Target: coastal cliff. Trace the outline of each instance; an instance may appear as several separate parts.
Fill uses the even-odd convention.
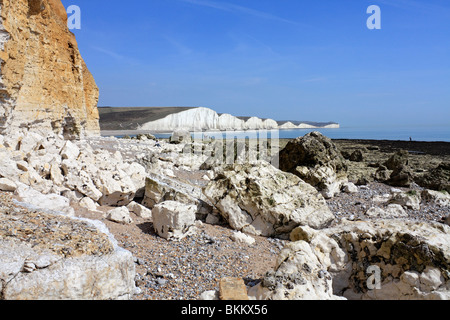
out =
[[[67,138],[78,138],[88,135],[98,135],[100,131],[97,106],[99,91],[93,78],[79,52],[75,36],[67,28],[67,14],[60,0],[0,0],[0,134],[10,134],[20,128],[39,132],[52,131]]]
[[[293,129],[312,128],[324,127],[327,128],[339,128],[339,124],[327,124],[324,126],[319,126],[303,123],[296,125],[291,122],[280,124],[276,121],[272,119],[263,119],[256,117],[251,117],[245,120],[239,117],[228,114],[219,114],[215,111],[209,108],[199,107],[171,114],[159,119],[142,124],[138,130],[168,131],[178,129],[182,129],[191,131],[204,130],[236,130],[236,131],[251,130]]]

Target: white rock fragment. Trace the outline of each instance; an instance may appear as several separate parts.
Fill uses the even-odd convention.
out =
[[[132,201],[127,207],[129,211],[134,213],[139,217],[146,219],[151,219],[152,217],[152,211],[149,209],[140,204],[139,204],[134,201]]]
[[[374,218],[393,218],[408,217],[408,215],[400,204],[391,204],[387,206],[386,210],[383,209],[379,207],[373,207],[369,208],[366,212],[366,215],[371,217]]]
[[[230,236],[231,240],[249,245],[253,245],[256,241],[254,238],[239,231],[235,232],[232,232],[234,233]]]
[[[96,211],[98,206],[92,199],[88,197],[84,197],[79,203],[79,205],[91,211]]]
[[[173,201],[166,201],[156,205],[152,211],[153,223],[155,230],[159,236],[169,240],[180,240],[196,232],[195,223],[197,206],[192,205],[188,205]]]
[[[65,144],[61,151],[61,155],[62,159],[72,159],[76,160],[80,153],[80,150],[77,145],[76,145],[69,140],[65,142]]]
[[[44,210],[51,211],[60,212],[68,216],[74,216],[74,209],[70,205],[70,201],[66,198],[62,196],[54,194],[43,194],[36,190],[23,184],[18,183],[18,187],[16,190],[16,194],[21,198],[23,202],[30,204],[36,207]]]
[[[354,183],[350,182],[345,182],[342,187],[342,191],[344,191],[346,193],[356,193],[358,192],[358,188]]]
[[[111,221],[123,224],[128,224],[132,223],[132,219],[129,214],[129,209],[128,211],[127,207],[122,206],[108,211],[107,215],[107,219]]]
[[[0,189],[1,191],[14,192],[17,188],[17,187],[16,183],[6,178],[0,178]]]

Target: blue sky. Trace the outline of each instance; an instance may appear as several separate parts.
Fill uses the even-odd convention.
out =
[[[450,125],[450,2],[446,0],[208,0],[130,0],[126,2],[115,0],[62,0],[65,6],[76,4],[81,8],[81,30],[74,30],[82,54],[100,89],[99,106],[207,106],[219,112],[242,116],[255,116],[284,120],[335,121],[347,126],[359,124],[366,126],[428,124]],[[369,30],[365,24],[369,16],[366,12],[369,5],[378,5],[381,9],[382,30]]]

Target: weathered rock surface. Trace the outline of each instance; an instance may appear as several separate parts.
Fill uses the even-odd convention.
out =
[[[266,273],[262,283],[250,289],[248,294],[252,299],[261,300],[329,300],[340,299],[340,297],[333,295],[332,278],[317,256],[312,247],[307,243],[303,241],[296,241],[288,244],[279,255],[275,269]]]
[[[135,266],[131,253],[117,246],[116,241],[104,224],[98,221],[83,219],[76,219],[35,210],[29,211],[21,206],[3,204],[0,213],[0,279],[0,299],[11,300],[89,300],[130,299],[135,292]]]
[[[188,205],[173,201],[166,201],[156,205],[152,210],[153,222],[154,228],[158,235],[169,240],[180,240],[194,233],[196,229],[194,223],[195,225],[197,207],[193,205]]]
[[[446,191],[450,193],[450,162],[443,162],[435,168],[431,170],[427,173],[421,176],[415,178],[415,182],[421,186],[430,189],[440,191]]]
[[[261,284],[250,289],[249,295],[257,299],[334,299],[341,296],[351,299],[388,299],[392,300],[423,299],[437,299],[448,300],[450,296],[450,276],[449,272],[450,256],[450,229],[447,225],[436,223],[415,222],[404,220],[393,219],[368,222],[364,221],[352,222],[344,221],[334,227],[318,231],[305,226],[299,227],[291,233],[291,242],[283,249],[274,270],[267,273]]]
[[[306,182],[317,188],[327,198],[331,198],[340,191],[342,184],[348,181],[347,176],[347,165],[340,152],[332,141],[318,132],[312,132],[302,137],[300,137],[288,143],[284,149],[279,152],[279,159],[280,169],[284,171],[292,173],[298,176]]]
[[[329,210],[323,197],[311,186],[292,174],[281,171],[266,162],[261,161],[254,165],[234,165],[218,169],[216,176],[203,191],[205,195],[218,210],[224,219],[236,230],[255,235],[286,237],[297,225],[309,225],[315,228],[322,228],[335,218]]]
[[[12,134],[19,128],[25,128],[42,132],[52,131],[69,138],[74,138],[99,134],[99,117],[97,107],[98,89],[79,52],[75,38],[67,26],[67,14],[60,0],[1,0],[0,8],[0,134]]]
[[[390,170],[394,170],[402,166],[408,166],[409,162],[409,155],[408,151],[404,150],[400,150],[395,153],[383,164],[386,168]]]

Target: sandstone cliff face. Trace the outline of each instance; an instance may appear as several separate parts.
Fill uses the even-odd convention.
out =
[[[75,37],[67,28],[67,14],[60,0],[0,0],[0,134],[11,134],[22,128],[34,131],[46,131],[51,130],[68,138],[79,138],[88,135],[98,135],[100,131],[99,127],[97,106],[98,96],[98,89],[79,52]]]

